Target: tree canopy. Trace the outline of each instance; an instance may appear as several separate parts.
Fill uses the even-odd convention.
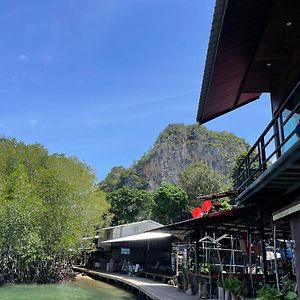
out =
[[[111,206],[111,211],[114,216],[113,219],[113,224],[116,225],[134,222],[139,221],[150,218],[151,214],[152,200],[152,193],[145,190],[132,188],[126,186],[108,193],[107,198]]]
[[[184,212],[186,212],[188,205],[188,198],[185,192],[179,187],[172,183],[163,182],[156,190],[153,195],[154,201],[152,209],[153,218],[157,221],[162,223],[167,224],[180,220]]]
[[[225,187],[225,177],[221,174],[215,171],[207,165],[202,163],[199,163],[188,166],[179,176],[179,186],[183,188],[187,194],[190,201],[196,200],[199,195],[204,195],[219,192]]]
[[[10,276],[17,276],[20,280],[26,276],[37,277],[30,279],[35,280],[48,281],[41,277],[47,273],[40,270],[67,260],[76,254],[83,245],[90,246],[91,240],[82,240],[83,235],[89,237],[94,235],[94,224],[102,225],[106,222],[104,216],[108,215],[109,205],[103,192],[99,191],[96,185],[96,177],[90,168],[75,158],[69,158],[63,155],[50,155],[46,149],[39,144],[27,145],[12,139],[0,138],[0,145],[0,267],[1,279]],[[14,275],[4,274],[5,270],[14,270]]]
[[[133,168],[115,167],[114,167],[106,177],[99,185],[100,189],[106,192],[111,192],[126,186],[131,188],[138,189],[145,189],[147,188],[147,184],[137,173]]]

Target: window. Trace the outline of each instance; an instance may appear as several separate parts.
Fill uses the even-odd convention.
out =
[[[130,248],[121,248],[121,254],[128,255],[130,255]]]
[[[296,89],[287,102],[284,106],[282,113],[283,135],[283,139],[287,140],[285,144],[282,148],[282,152],[285,152],[299,140],[299,136],[297,132],[293,132],[299,124],[300,118],[300,86],[299,83]],[[292,136],[288,136],[292,134]]]

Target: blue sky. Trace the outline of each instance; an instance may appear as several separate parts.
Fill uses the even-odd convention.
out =
[[[112,167],[120,165],[129,166],[150,148],[161,130],[171,123],[195,123],[196,113],[214,3],[210,0],[91,0],[87,1],[71,0],[27,0],[1,1],[0,20],[0,96],[1,100],[0,121],[0,133],[6,136],[15,137],[28,143],[37,142],[43,144],[51,151],[79,157],[94,169],[99,179],[103,179]],[[209,129],[230,131],[253,143],[270,119],[270,108],[268,97],[264,96],[261,100],[206,124]],[[256,123],[251,121],[254,116]]]

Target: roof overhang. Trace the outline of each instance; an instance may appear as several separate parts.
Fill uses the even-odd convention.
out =
[[[253,0],[249,1],[231,0],[216,0],[215,9],[208,48],[199,104],[197,119],[198,123],[204,123],[259,98],[262,92],[270,92],[272,87],[277,84],[289,60],[299,51],[300,39],[300,1],[290,0],[281,1],[273,0]]]
[[[259,233],[258,227],[259,219],[256,206],[249,206],[245,207],[235,207],[228,211],[221,211],[208,214],[202,217],[192,219],[164,226],[150,231],[157,232],[168,233],[183,238],[188,234],[192,234],[197,230],[204,232],[211,233],[239,235],[243,232]],[[265,234],[272,237],[271,215],[265,214],[264,218]],[[277,233],[278,237],[289,236],[290,232],[289,224],[282,223]]]

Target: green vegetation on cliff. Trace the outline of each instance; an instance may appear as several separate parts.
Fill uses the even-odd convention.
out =
[[[208,166],[217,172],[223,175],[225,182],[230,182],[229,178],[230,168],[236,157],[248,149],[249,146],[244,139],[239,138],[233,134],[226,132],[217,132],[209,130],[203,126],[195,125],[172,124],[162,131],[154,144],[149,151],[133,164],[131,168],[126,169],[122,167],[113,168],[111,172],[99,186],[105,191],[108,186],[110,191],[125,185],[135,188],[146,188],[152,190],[159,186],[162,181],[178,183],[180,173],[184,171],[189,166],[200,162]]]
[[[231,185],[230,170],[236,159],[249,147],[245,141],[228,132],[217,132],[211,131],[202,126],[192,125],[173,124],[168,126],[159,136],[151,149],[142,158],[135,162],[131,168],[115,167],[99,185],[100,189],[107,192],[107,197],[111,205],[111,212],[114,216],[114,224],[139,221],[144,218],[152,218],[157,221],[165,224],[169,222],[189,218],[192,207],[199,203],[194,201],[200,195],[215,193],[225,190]]]

